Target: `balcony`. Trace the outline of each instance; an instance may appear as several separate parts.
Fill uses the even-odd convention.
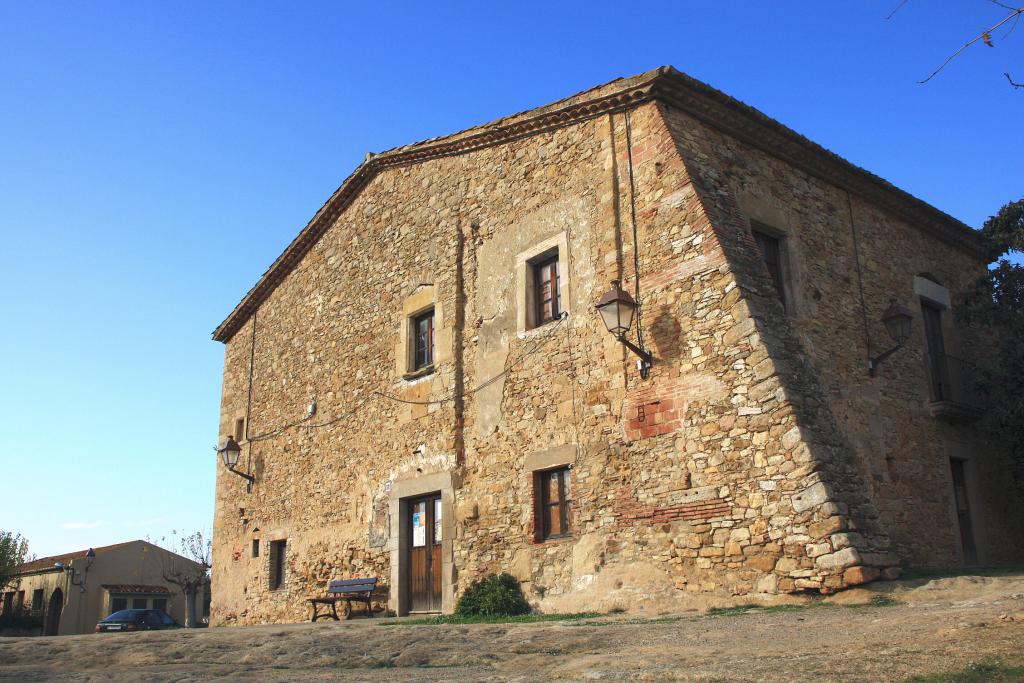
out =
[[[929,410],[934,417],[961,422],[972,422],[980,418],[983,413],[982,402],[975,389],[975,375],[973,366],[969,361],[946,354],[934,354],[926,353],[925,357],[930,387],[930,395]]]

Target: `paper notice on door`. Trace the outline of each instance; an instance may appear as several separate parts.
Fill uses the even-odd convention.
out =
[[[412,516],[413,544],[414,547],[423,547],[426,543],[425,534],[426,530],[425,521],[425,514],[418,512],[414,512]]]

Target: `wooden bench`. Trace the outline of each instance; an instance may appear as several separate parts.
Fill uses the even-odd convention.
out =
[[[331,581],[326,596],[309,599],[312,609],[311,621],[315,622],[322,617],[331,617],[335,620],[339,620],[336,609],[336,602],[341,601],[346,601],[349,607],[346,619],[352,618],[352,601],[364,602],[366,608],[365,614],[372,614],[371,605],[371,599],[378,579],[374,577]],[[328,604],[331,608],[331,612],[318,613],[319,604]]]

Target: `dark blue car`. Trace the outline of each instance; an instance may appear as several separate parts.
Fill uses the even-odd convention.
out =
[[[95,633],[110,632],[173,629],[182,627],[174,619],[161,610],[149,609],[128,609],[115,612],[97,623]]]

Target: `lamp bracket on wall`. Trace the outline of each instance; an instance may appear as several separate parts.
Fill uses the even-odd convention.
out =
[[[913,317],[909,310],[899,304],[896,299],[891,299],[889,307],[883,314],[881,319],[889,335],[896,343],[894,347],[879,355],[873,357],[869,356],[868,363],[869,375],[872,377],[876,376],[877,370],[882,361],[886,359],[903,346],[910,335]]]
[[[641,379],[647,379],[649,375],[650,369],[653,361],[653,357],[651,353],[629,341],[624,335],[618,338],[624,346],[638,356],[637,365]]]

